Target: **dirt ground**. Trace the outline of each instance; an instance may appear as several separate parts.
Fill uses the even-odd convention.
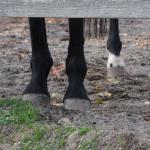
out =
[[[47,31],[49,47],[53,57],[55,69],[60,65],[62,69],[58,76],[52,72],[49,74],[48,83],[49,91],[52,97],[51,106],[52,117],[51,122],[57,122],[62,118],[68,118],[73,124],[81,126],[87,124],[99,126],[103,134],[103,140],[107,142],[109,139],[113,138],[117,135],[125,135],[129,140],[129,144],[132,145],[136,143],[140,144],[139,149],[148,149],[150,141],[150,20],[144,20],[138,19],[134,20],[127,19],[129,20],[121,19],[120,22],[120,29],[121,39],[123,44],[122,55],[126,63],[126,68],[130,76],[123,79],[108,79],[106,76],[106,67],[107,59],[106,42],[107,36],[99,41],[95,40],[86,41],[85,48],[85,54],[88,67],[88,72],[85,81],[86,88],[92,101],[92,110],[85,113],[77,112],[70,112],[62,110],[62,100],[68,84],[64,66],[67,54],[68,38],[68,27],[67,20],[60,20],[46,19],[47,23]],[[21,98],[23,90],[29,81],[31,75],[29,63],[31,54],[30,40],[28,24],[27,18],[0,18],[0,98]],[[127,149],[137,149],[132,147]]]

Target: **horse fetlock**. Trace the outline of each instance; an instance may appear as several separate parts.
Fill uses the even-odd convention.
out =
[[[50,67],[50,65],[49,65],[37,60],[37,59],[32,60],[34,59],[31,60],[31,65],[32,75],[31,79],[29,83],[24,91],[24,94],[30,94],[28,93],[35,94],[44,94],[48,96],[49,96],[47,85],[47,78],[49,73]]]
[[[49,71],[50,69],[53,65],[53,61],[51,57],[49,59],[43,58],[45,59],[41,58],[32,58],[30,63],[31,67],[31,69],[32,71],[34,66],[36,70],[38,70]]]

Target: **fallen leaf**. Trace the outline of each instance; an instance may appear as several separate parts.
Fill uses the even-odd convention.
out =
[[[50,71],[53,76],[55,76],[59,77],[61,73],[64,69],[64,67],[65,69],[64,64],[60,64],[56,66],[53,66],[51,70],[52,71]]]
[[[103,100],[101,99],[97,99],[95,100],[96,104],[103,104]]]
[[[19,59],[20,60],[21,60],[26,56],[22,53],[18,53],[17,55]]]
[[[63,103],[56,103],[54,102],[50,105],[58,107],[63,107]]]
[[[60,23],[64,20],[57,18],[51,18],[47,19],[49,21],[46,21],[50,24],[55,23]]]
[[[96,85],[95,88],[95,92],[98,93],[101,91],[101,87]]]
[[[114,78],[110,78],[108,79],[107,79],[110,83],[115,84],[119,84],[120,81]]]
[[[109,97],[109,99],[112,95],[112,94],[106,91],[105,92],[101,92],[97,94],[98,96],[105,97]]]
[[[60,97],[60,94],[56,92],[53,92],[51,95],[52,98],[56,98]]]

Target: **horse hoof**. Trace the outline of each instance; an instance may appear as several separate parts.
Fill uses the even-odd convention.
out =
[[[24,94],[22,98],[24,101],[29,101],[34,105],[40,107],[48,107],[50,103],[50,97],[44,94],[32,94],[28,93],[30,94]]]
[[[123,77],[127,77],[128,75],[128,74],[125,68],[123,67],[116,67],[114,68],[109,68],[107,72],[107,77],[110,78]]]
[[[89,111],[91,107],[91,105],[90,100],[75,98],[71,98],[69,99],[65,99],[64,102],[64,109],[67,110],[72,110],[85,111]]]
[[[37,109],[40,116],[43,117],[50,118],[51,113],[50,110],[50,97],[44,94],[24,94],[22,98],[24,101],[28,101],[32,103]]]

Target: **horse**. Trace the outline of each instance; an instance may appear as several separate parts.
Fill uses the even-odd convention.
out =
[[[91,105],[91,101],[87,93],[86,89],[84,85],[84,80],[87,72],[87,68],[84,53],[84,40],[85,42],[84,33],[84,18],[68,18],[69,26],[69,40],[68,53],[66,61],[66,72],[68,79],[69,84],[63,100],[64,104],[64,109],[69,110],[76,110],[85,111],[89,110]],[[45,18],[29,18],[29,22],[31,38],[32,54],[30,63],[32,74],[31,79],[29,83],[25,89],[23,93],[23,100],[29,100],[35,105],[39,106],[48,107],[50,100],[50,95],[48,91],[47,84],[47,78],[50,70],[53,65],[53,60],[50,52],[48,46],[46,31],[45,22]],[[122,45],[119,34],[119,30],[118,19],[110,19],[110,23],[109,34],[107,42],[107,48],[109,53],[107,65],[107,69],[114,68],[124,67],[125,65],[121,58],[120,54],[122,47]]]

